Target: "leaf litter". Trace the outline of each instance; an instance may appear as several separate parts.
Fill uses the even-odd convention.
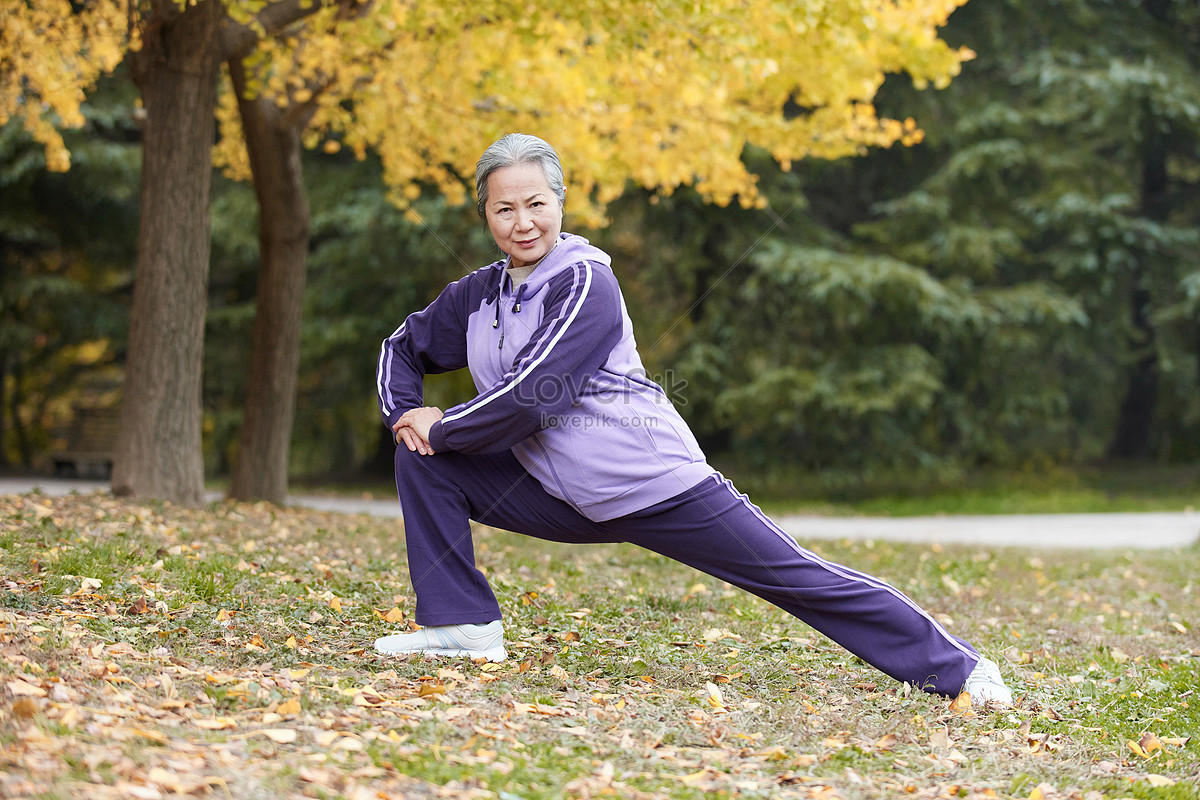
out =
[[[1016,797],[1025,798],[1194,797],[1200,766],[1195,738],[1198,647],[1193,583],[1177,557],[1048,555],[848,543],[825,545],[823,554],[881,574],[921,599],[955,632],[999,654],[1019,700],[1004,712],[930,696],[889,680],[768,605],[682,567],[631,548],[566,548],[478,527],[476,555],[505,608],[510,660],[499,664],[376,656],[372,639],[413,625],[401,533],[395,522],[258,504],[217,504],[199,511],[96,495],[0,497],[3,597],[0,622],[0,797],[308,797],[649,798],[704,797],[865,798]]]

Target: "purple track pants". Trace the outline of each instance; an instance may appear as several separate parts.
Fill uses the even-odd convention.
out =
[[[401,445],[396,449],[396,481],[404,518],[410,576],[417,599],[415,618],[422,625],[481,623],[501,619],[500,608],[484,576],[475,566],[470,520],[546,540],[570,543],[632,543],[688,565],[763,598],[790,613],[891,677],[943,695],[956,696],[980,656],[968,643],[949,633],[912,600],[880,579],[825,560],[799,546],[719,473],[674,497],[627,516],[601,522],[591,521],[566,503],[548,494],[509,452],[473,456],[450,451],[423,457]]]

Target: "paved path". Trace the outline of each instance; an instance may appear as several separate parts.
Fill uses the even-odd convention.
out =
[[[1200,513],[1194,512],[1156,513],[1065,514],[911,517],[825,517],[802,515],[782,515],[775,518],[780,527],[800,541],[819,539],[846,539],[1045,548],[1110,549],[1155,549],[1188,547],[1200,541]],[[333,497],[289,496],[288,505],[346,513],[364,513],[387,518],[400,518],[400,507],[396,499],[374,500]],[[108,491],[107,482],[48,479],[0,479],[0,494],[23,494],[37,489],[48,495]]]

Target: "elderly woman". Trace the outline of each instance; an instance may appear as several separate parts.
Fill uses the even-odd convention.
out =
[[[707,462],[696,440],[659,385],[647,379],[609,256],[580,236],[561,232],[565,196],[563,170],[554,148],[535,136],[511,133],[490,146],[476,165],[478,209],[505,258],[451,283],[426,309],[413,314],[382,344],[377,373],[380,408],[396,439],[395,475],[404,517],[410,575],[417,600],[414,616],[423,629],[379,638],[374,647],[383,654],[462,655],[496,661],[506,658],[499,605],[474,559],[471,520],[547,540],[578,543],[629,542],[680,561],[777,605],[892,677],[949,697],[967,689],[976,701],[1009,704],[1012,699],[995,663],[949,632],[903,593],[877,578],[825,560],[799,546]],[[479,394],[446,411],[423,405],[423,375],[468,368]]]

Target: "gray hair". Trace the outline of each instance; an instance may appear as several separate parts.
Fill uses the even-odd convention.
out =
[[[477,206],[480,217],[486,219],[485,210],[489,194],[488,179],[492,173],[498,169],[522,164],[533,163],[540,165],[550,189],[557,197],[561,206],[565,205],[564,172],[557,153],[551,145],[536,136],[519,133],[511,133],[502,137],[487,148],[477,163],[476,172]]]

